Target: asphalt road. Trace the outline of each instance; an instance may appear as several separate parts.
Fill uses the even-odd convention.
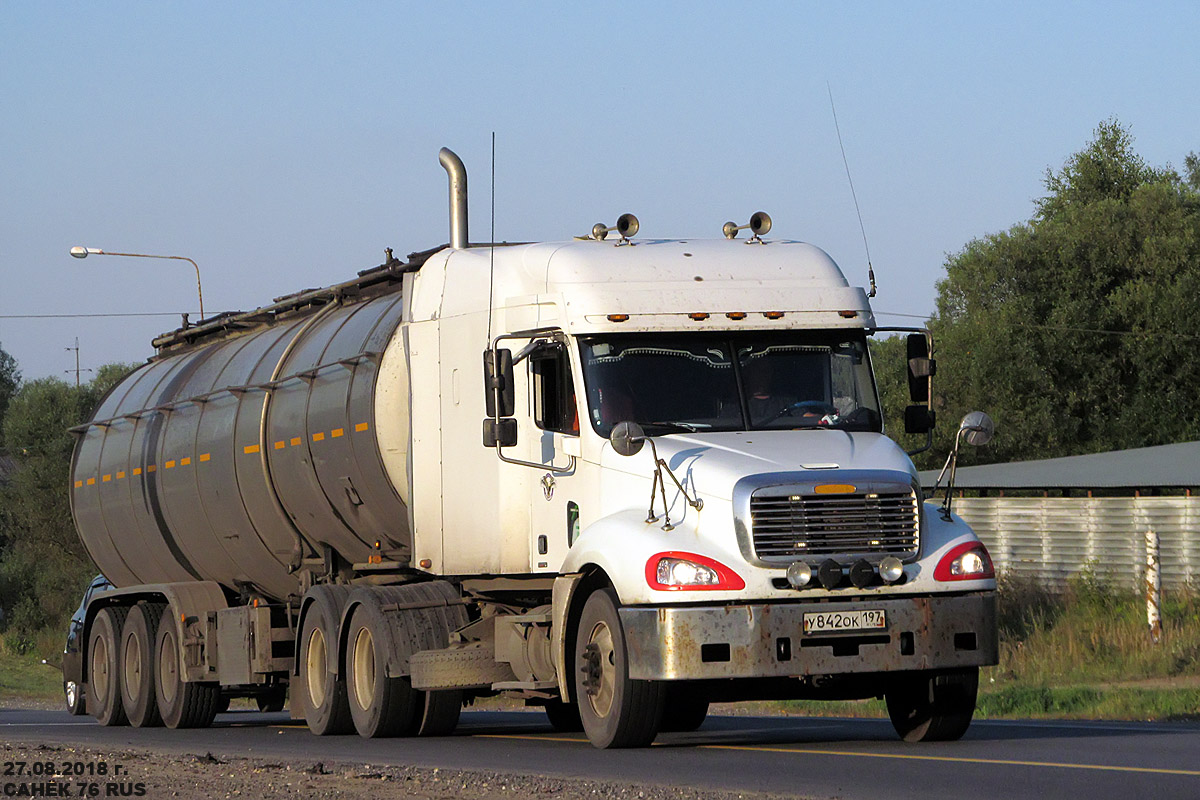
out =
[[[456,735],[442,738],[366,740],[352,736],[317,738],[284,714],[237,712],[220,715],[211,729],[189,730],[102,728],[89,717],[72,717],[61,711],[0,710],[0,742],[69,744],[114,749],[133,747],[160,751],[309,761],[416,765],[711,788],[789,793],[818,798],[908,798],[1085,797],[1091,800],[1110,798],[1200,798],[1200,725],[1185,724],[1012,721],[976,721],[961,742],[910,746],[897,740],[887,720],[712,716],[697,733],[661,735],[652,748],[622,751],[597,751],[579,734],[556,734],[540,712],[465,711]]]

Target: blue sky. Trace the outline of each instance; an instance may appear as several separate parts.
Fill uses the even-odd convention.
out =
[[[1132,129],[1138,151],[1153,165],[1176,164],[1200,145],[1197,4],[1067,3],[756,3],[748,11],[731,4],[0,2],[0,345],[18,359],[25,377],[67,376],[79,336],[83,367],[146,358],[153,335],[176,326],[174,317],[15,319],[13,315],[196,311],[194,276],[186,262],[67,256],[71,245],[192,257],[202,268],[206,311],[249,309],[290,291],[335,283],[381,261],[385,246],[403,254],[447,241],[446,182],[435,156],[443,144],[459,152],[470,172],[472,240],[488,239],[491,133],[496,132],[496,237],[501,240],[555,240],[586,233],[595,222],[633,211],[647,237],[718,236],[722,222],[766,209],[775,220],[773,235],[807,240],[827,249],[855,284],[865,282],[866,258],[830,110],[831,87],[880,287],[877,311],[922,315],[930,313],[947,253],[1029,217],[1046,171],[1086,144],[1098,122],[1114,116]]]

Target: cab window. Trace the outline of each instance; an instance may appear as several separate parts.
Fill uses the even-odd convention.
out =
[[[540,347],[530,355],[529,360],[533,405],[534,423],[543,430],[578,435],[579,429],[575,395],[566,348],[561,343],[555,342]]]

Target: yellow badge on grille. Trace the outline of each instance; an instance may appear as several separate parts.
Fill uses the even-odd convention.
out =
[[[852,485],[838,484],[826,484],[814,486],[814,492],[817,494],[850,494],[856,492],[856,487]]]

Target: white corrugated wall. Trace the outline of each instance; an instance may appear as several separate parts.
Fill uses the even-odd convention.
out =
[[[1193,588],[1200,588],[1200,497],[1151,497],[1059,498],[1051,497],[955,497],[952,509],[971,525],[990,550],[998,570],[1025,577],[1034,577],[1053,587],[1064,587],[1067,578],[1087,565],[1119,585],[1139,589],[1145,569],[1145,531],[1154,530],[1159,536],[1163,588],[1180,589],[1190,582]]]

